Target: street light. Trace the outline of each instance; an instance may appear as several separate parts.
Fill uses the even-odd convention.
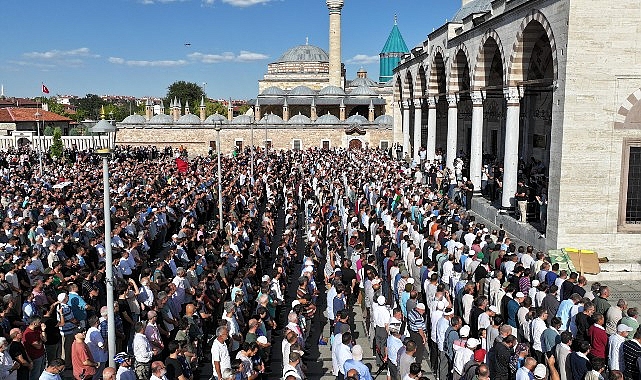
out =
[[[115,367],[114,358],[116,354],[115,315],[114,317],[113,268],[112,263],[113,261],[111,243],[110,195],[109,178],[109,159],[112,155],[115,142],[116,127],[106,120],[102,119],[92,128],[92,133],[96,133],[100,136],[101,132],[107,136],[106,146],[94,151],[103,158],[103,188],[104,220],[105,229],[104,240],[106,260],[106,283],[107,301],[108,343],[109,366]],[[110,137],[113,133],[113,145]]]
[[[263,118],[265,122],[265,140],[264,145],[265,151],[264,155],[265,157],[265,161],[267,161],[268,148],[267,131],[267,118],[266,116]]]
[[[254,143],[253,128],[255,115],[250,120],[251,141],[251,155],[250,172],[251,176],[250,181],[250,195],[253,186],[254,172]]]
[[[219,227],[221,231],[223,230],[222,195],[221,162],[220,132],[221,130],[222,121],[215,121],[215,129],[217,133],[217,141],[216,145],[217,149],[217,155],[218,177],[218,203],[219,223]]]
[[[41,144],[42,144],[40,133],[39,124],[39,119],[41,115],[37,110],[34,116],[35,116],[37,129],[38,145],[39,168],[40,170],[39,176],[42,177],[43,173],[42,154],[42,148]]]

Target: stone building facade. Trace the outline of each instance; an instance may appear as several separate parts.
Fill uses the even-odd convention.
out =
[[[641,50],[637,36],[641,2],[637,0],[606,1],[602,0],[464,0],[461,8],[452,20],[429,34],[428,39],[408,53],[395,70],[394,99],[398,107],[395,115],[394,140],[402,144],[407,155],[416,155],[420,146],[427,146],[428,159],[434,159],[435,148],[441,147],[445,153],[447,166],[452,167],[456,156],[469,157],[469,174],[476,187],[480,189],[483,163],[492,157],[499,161],[503,170],[502,209],[512,209],[519,176],[519,160],[536,160],[545,167],[548,195],[546,238],[539,244],[548,249],[569,246],[595,250],[615,261],[641,261],[628,253],[641,244],[641,110]],[[500,216],[497,210],[475,203],[488,219]]]

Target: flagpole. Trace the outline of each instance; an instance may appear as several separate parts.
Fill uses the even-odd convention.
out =
[[[39,121],[40,120],[36,119],[37,134],[38,142],[38,149],[39,167],[40,171],[39,176],[41,179],[43,175],[42,152],[42,140],[40,134]],[[41,97],[40,107],[41,111],[43,111],[42,104],[42,99]],[[43,112],[41,116],[44,116]],[[44,86],[44,83],[41,85]],[[41,88],[42,91],[42,86]]]

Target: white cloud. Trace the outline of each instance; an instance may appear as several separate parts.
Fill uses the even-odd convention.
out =
[[[167,3],[182,2],[186,0],[140,0],[141,3],[145,5],[149,5],[159,3],[165,4]]]
[[[25,58],[54,60],[59,59],[65,59],[71,57],[83,57],[96,58],[100,56],[92,53],[91,53],[90,49],[85,47],[76,49],[63,51],[61,50],[53,50],[42,52],[34,52],[24,53]]]
[[[118,57],[111,57],[107,60],[111,63],[130,66],[139,67],[171,67],[187,65],[189,61],[183,60],[126,60],[122,58]]]
[[[370,64],[379,61],[379,56],[377,55],[370,56],[363,54],[358,54],[345,62],[348,64]]]
[[[188,55],[189,58],[195,61],[208,64],[213,64],[223,62],[246,62],[262,60],[269,58],[266,54],[258,53],[243,50],[238,54],[231,52],[226,52],[219,54],[205,54],[198,52],[192,53]]]
[[[230,5],[236,7],[242,7],[240,8],[248,7],[260,4],[265,4],[270,2],[274,0],[221,0],[222,2]],[[212,5],[217,1],[215,0],[202,0],[202,4],[205,5]]]

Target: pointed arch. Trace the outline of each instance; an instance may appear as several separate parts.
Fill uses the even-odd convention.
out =
[[[441,46],[437,46],[432,53],[432,59],[429,68],[427,96],[436,96],[440,94],[444,94],[446,91],[446,74],[445,67],[444,52]]]
[[[416,75],[414,89],[414,98],[419,99],[424,97],[426,93],[427,79],[426,75],[426,71],[423,65],[419,65]]]
[[[461,43],[454,50],[454,56],[450,66],[448,86],[448,93],[456,93],[465,90],[469,90],[470,86],[471,78],[469,75],[469,70],[470,66],[469,59],[470,55],[465,44]],[[468,83],[467,88],[461,85],[464,81]]]
[[[398,103],[399,102],[403,101],[403,84],[400,75],[396,74],[394,79],[393,80],[395,81],[393,95],[394,93],[394,101]]]
[[[405,78],[403,88],[403,98],[408,101],[411,102],[413,98],[414,86],[414,81],[412,77],[412,73],[408,69],[405,73]]]
[[[493,60],[498,51],[502,68],[502,83],[506,84],[507,76],[507,66],[505,62],[505,55],[503,45],[497,32],[493,29],[488,29],[484,34],[479,45],[474,68],[472,72],[472,88],[476,90],[482,89],[488,85],[487,81],[488,81],[489,72],[492,68]]]
[[[507,82],[508,86],[515,86],[526,80],[525,76],[530,65],[531,54],[529,54],[540,36],[534,36],[526,32],[533,22],[541,25],[549,41],[552,52],[553,80],[558,80],[558,65],[557,52],[555,40],[551,25],[543,13],[539,9],[534,9],[523,19],[516,37],[509,60],[509,64]]]

